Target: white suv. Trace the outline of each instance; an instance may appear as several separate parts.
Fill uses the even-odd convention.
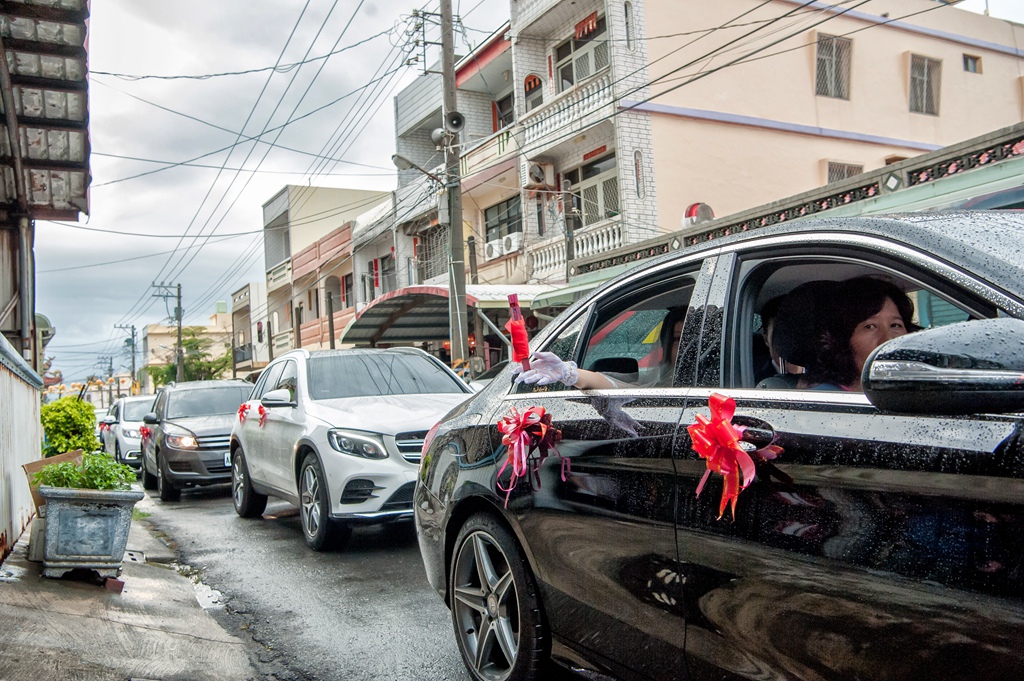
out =
[[[443,416],[473,393],[445,364],[421,350],[411,348],[322,351],[295,350],[276,359],[264,370],[247,402],[242,405],[231,435],[232,488],[235,511],[242,517],[261,516],[270,495],[298,505],[306,542],[315,551],[343,543],[351,533],[351,524],[387,522],[412,519],[412,500],[424,436]]]

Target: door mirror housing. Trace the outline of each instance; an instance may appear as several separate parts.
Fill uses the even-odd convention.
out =
[[[151,425],[159,424],[159,420],[157,416],[154,412],[150,412],[143,416],[143,423]]]
[[[260,400],[262,405],[268,408],[281,407],[295,407],[297,403],[293,401],[289,390],[284,388],[268,391]]]
[[[99,421],[99,423],[107,426],[111,426],[117,423],[117,419],[110,417],[105,417]]]
[[[868,358],[861,377],[864,391],[870,402],[881,410],[905,413],[940,414],[1014,413],[1024,411],[1024,321],[1012,317],[970,321],[905,335],[882,344]]]

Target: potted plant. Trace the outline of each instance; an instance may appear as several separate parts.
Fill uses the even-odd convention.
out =
[[[58,577],[75,568],[93,569],[102,577],[117,577],[121,567],[134,505],[144,494],[140,491],[131,489],[131,482],[135,480],[135,473],[129,466],[115,462],[108,454],[83,454],[81,465],[68,461],[44,466],[34,477],[39,493],[46,502],[46,527],[43,560],[45,577]]]

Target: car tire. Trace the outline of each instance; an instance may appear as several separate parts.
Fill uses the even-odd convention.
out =
[[[330,498],[325,475],[317,455],[311,452],[305,456],[300,469],[298,489],[299,489],[300,515],[304,538],[308,546],[317,552],[339,547],[345,543],[351,534],[351,528],[330,519]]]
[[[449,591],[452,621],[459,649],[467,669],[476,681],[499,679],[510,681],[526,681],[543,677],[550,653],[550,640],[534,578],[511,532],[490,514],[476,514],[469,518],[459,532],[451,558]]]
[[[267,495],[256,492],[252,486],[247,465],[242,448],[238,447],[232,455],[232,492],[233,504],[236,512],[240,517],[249,518],[261,516],[265,510],[268,500]]]
[[[142,483],[143,489],[150,491],[156,490],[158,481],[157,476],[149,472],[148,466],[145,460],[144,453],[139,457],[141,458],[142,478]]]
[[[157,470],[157,490],[160,500],[166,502],[175,502],[180,500],[181,489],[172,483],[170,481],[166,475],[161,458],[158,453],[156,456]]]
[[[118,440],[115,440],[114,454],[114,458],[117,463],[123,464],[122,456]]]

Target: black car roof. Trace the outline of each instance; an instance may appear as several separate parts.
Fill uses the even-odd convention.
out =
[[[819,218],[761,228],[743,233],[705,241],[653,259],[610,280],[596,290],[613,287],[617,282],[659,264],[738,243],[753,242],[772,236],[807,233],[821,234],[838,232],[866,234],[902,243],[935,256],[968,271],[1019,299],[1024,299],[1024,211],[942,211],[922,213],[906,213],[866,217]],[[586,296],[568,308],[566,313],[586,304],[591,296]]]

